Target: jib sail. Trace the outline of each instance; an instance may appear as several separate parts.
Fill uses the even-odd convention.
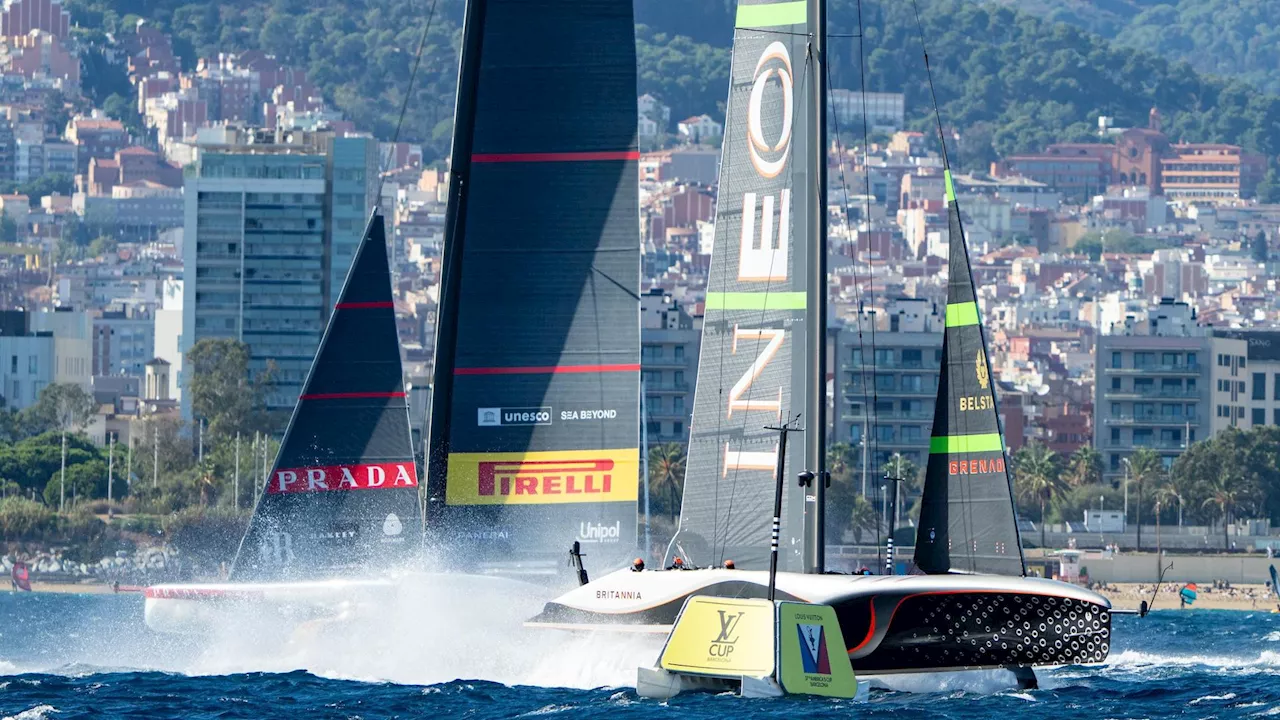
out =
[[[456,114],[428,450],[428,526],[431,543],[468,566],[559,558],[575,539],[601,564],[634,555],[639,459],[639,259],[636,65],[632,0],[469,0],[466,13]]]
[[[967,572],[1025,576],[1007,459],[997,413],[996,399],[954,186],[949,168],[944,174],[949,226],[948,286],[942,364],[916,542],[915,564],[926,573]]]
[[[422,532],[418,479],[414,461],[382,216],[375,213],[370,219],[325,332],[266,485],[260,496],[231,572],[232,580],[313,579],[338,573],[373,572],[405,564],[420,553]]]
[[[812,69],[807,51],[814,24],[807,2],[781,1],[738,4],[714,238],[680,523],[668,553],[703,566],[734,560],[738,567],[766,568],[779,434],[764,428],[799,416],[804,427],[817,415],[806,407],[806,309],[810,300],[808,279],[814,258],[811,204],[824,201],[814,195],[816,173],[809,93],[820,79]],[[795,482],[787,482],[781,527],[779,568],[794,571],[803,570],[803,493]],[[804,463],[804,435],[793,435],[786,457],[785,477],[794,478]]]

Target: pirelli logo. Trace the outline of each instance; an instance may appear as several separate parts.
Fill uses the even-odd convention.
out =
[[[636,501],[638,493],[639,449],[513,453],[454,453],[449,455],[447,477],[446,502],[451,505],[489,505],[617,502]]]

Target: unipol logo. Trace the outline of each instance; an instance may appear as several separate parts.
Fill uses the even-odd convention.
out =
[[[292,534],[285,532],[267,531],[262,533],[259,548],[260,560],[263,565],[277,567],[292,564],[296,558],[292,545]]]
[[[580,530],[578,539],[583,542],[594,543],[611,543],[616,542],[620,539],[621,522],[616,522],[612,524],[580,522]]]

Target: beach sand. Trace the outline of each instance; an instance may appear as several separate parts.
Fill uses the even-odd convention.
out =
[[[1277,609],[1277,600],[1264,585],[1234,585],[1228,590],[1215,590],[1210,583],[1197,583],[1197,599],[1185,610],[1235,610],[1268,612]],[[1111,601],[1114,608],[1121,610],[1136,610],[1143,599],[1151,603],[1154,584],[1118,583],[1097,591]],[[1155,610],[1176,610],[1180,608],[1179,593],[1183,583],[1164,583],[1152,605]]]
[[[33,592],[87,594],[95,594],[111,593],[115,590],[112,585],[93,580],[87,580],[83,582],[45,582],[33,580],[31,584]]]

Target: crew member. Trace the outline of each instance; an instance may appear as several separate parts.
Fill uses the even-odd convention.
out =
[[[724,561],[723,565],[724,569],[731,570],[736,569],[736,565],[732,559],[729,559]]]
[[[633,562],[632,568],[631,568],[633,572],[642,572],[645,568],[645,564],[642,558],[637,557]]]
[[[671,565],[666,568],[668,570],[683,570],[687,569],[682,558],[678,556],[673,559],[672,565]]]

